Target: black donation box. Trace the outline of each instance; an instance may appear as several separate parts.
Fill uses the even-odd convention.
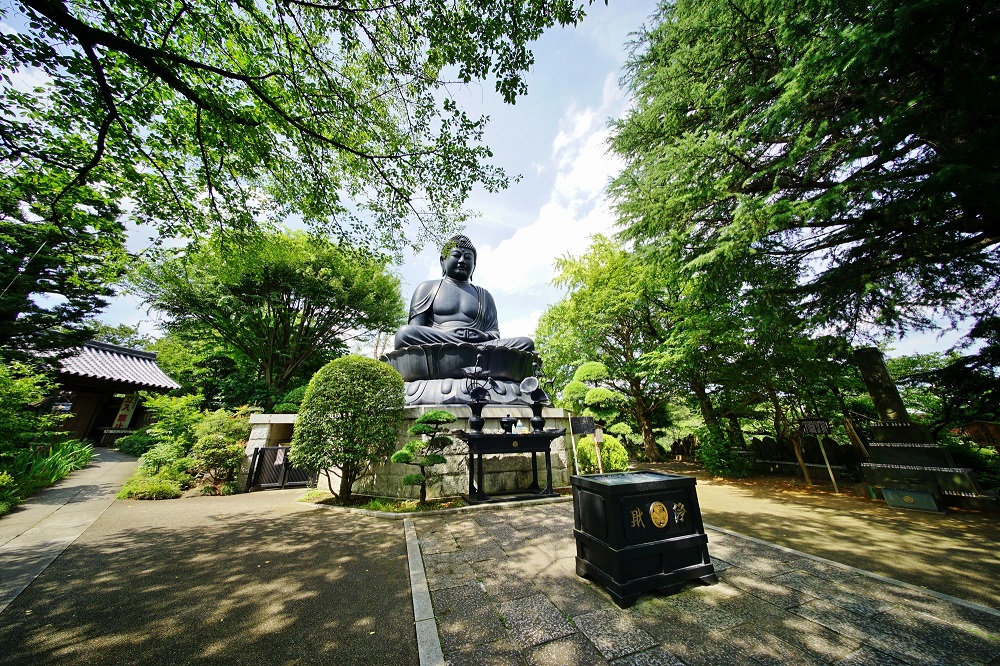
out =
[[[652,471],[641,471],[577,476],[571,478],[574,506],[577,574],[601,582],[620,607],[630,607],[644,591],[658,590],[665,593],[677,592],[688,581],[697,580],[710,584],[718,581],[708,553],[707,542],[695,489],[695,478]]]

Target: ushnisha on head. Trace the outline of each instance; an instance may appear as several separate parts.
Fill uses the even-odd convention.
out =
[[[443,275],[457,281],[469,281],[475,269],[477,255],[476,249],[470,240],[465,235],[455,235],[448,240],[442,248],[440,261]]]

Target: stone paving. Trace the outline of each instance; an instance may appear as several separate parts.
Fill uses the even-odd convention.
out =
[[[1000,664],[1000,612],[907,585],[729,532],[708,527],[709,551],[720,579],[716,585],[692,584],[676,595],[645,594],[632,608],[620,610],[599,585],[576,576],[572,503],[564,502],[544,505],[500,507],[485,511],[414,518],[444,656],[450,665],[612,665],[619,666],[730,664],[835,664],[846,666],[869,664]]]

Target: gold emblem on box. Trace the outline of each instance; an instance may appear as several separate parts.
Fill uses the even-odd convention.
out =
[[[669,522],[669,513],[666,506],[662,502],[656,501],[650,507],[650,517],[654,525],[658,528],[662,528],[667,526]]]

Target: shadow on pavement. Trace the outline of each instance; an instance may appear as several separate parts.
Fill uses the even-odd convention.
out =
[[[685,469],[676,472],[699,477],[697,491],[705,522],[716,526],[994,608],[1000,608],[1000,563],[995,544],[1000,542],[1000,522],[998,514],[956,511],[941,515],[897,509],[858,496],[804,489],[784,489],[752,480],[727,482]],[[655,466],[669,472],[671,466]]]
[[[293,496],[283,492],[284,498],[254,507],[244,496],[153,502],[117,502],[0,615],[0,664],[88,663],[235,663],[416,664],[417,656],[402,523],[294,506]]]

